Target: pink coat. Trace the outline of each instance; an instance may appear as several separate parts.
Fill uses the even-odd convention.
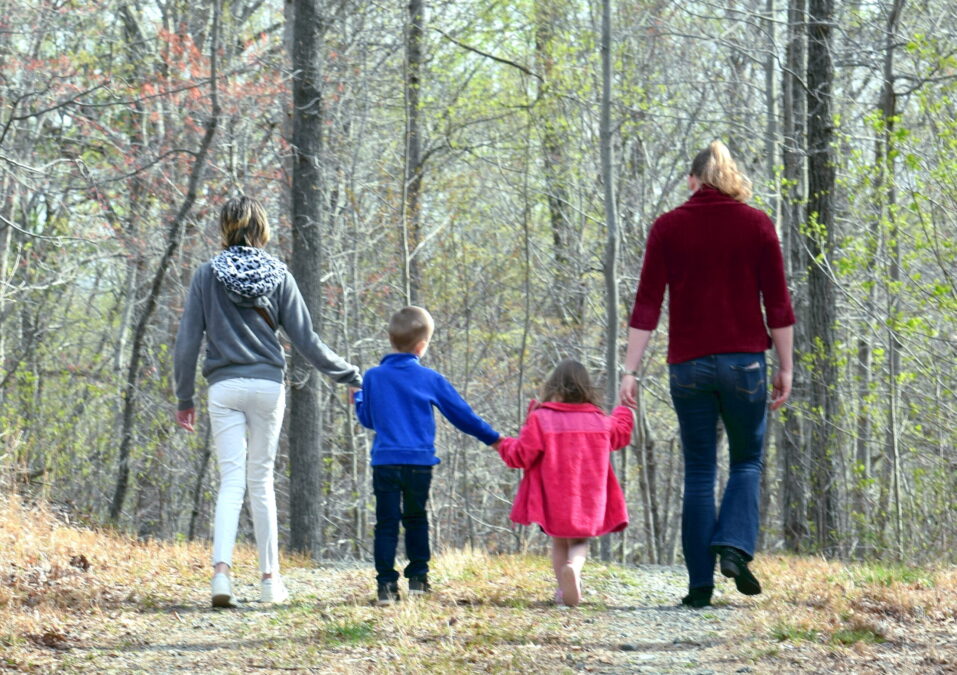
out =
[[[517,438],[507,437],[502,439],[497,451],[509,467],[525,469],[510,516],[512,521],[525,525],[536,523],[550,536],[566,538],[586,538],[622,530],[629,524],[625,500],[610,463],[610,453],[629,444],[633,423],[632,411],[619,405],[609,417],[597,406],[588,403],[574,404],[551,402],[539,404],[533,401],[527,419]]]

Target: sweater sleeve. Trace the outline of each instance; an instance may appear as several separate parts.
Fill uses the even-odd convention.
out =
[[[279,322],[295,347],[308,359],[317,370],[324,373],[336,382],[356,387],[361,387],[361,377],[359,368],[347,362],[327,346],[313,330],[311,317],[299,290],[294,278],[287,272],[283,290],[280,296],[281,305],[278,309]]]
[[[795,324],[795,317],[792,307],[784,273],[783,258],[779,241],[772,222],[768,217],[764,226],[764,235],[759,272],[759,283],[765,309],[766,321],[769,328],[782,328]]]
[[[355,393],[354,397],[354,401],[356,416],[361,425],[370,429],[374,429],[371,413],[371,406],[367,405],[364,399],[364,394],[368,389],[369,383],[367,379],[363,382],[363,388]]]
[[[662,226],[660,218],[652,227],[649,234],[644,255],[643,263],[633,309],[629,324],[633,328],[645,330],[654,330],[657,326],[660,316],[661,306],[667,281],[667,270],[665,260],[665,252],[662,240]]]
[[[630,408],[623,406],[617,406],[613,411],[609,419],[610,425],[610,440],[612,449],[617,450],[625,447],[630,443],[634,422],[634,416]]]
[[[440,374],[436,372],[435,405],[451,424],[463,432],[473,436],[487,445],[494,443],[501,437],[486,421],[477,415],[449,382]]]
[[[503,437],[498,447],[498,453],[507,466],[514,468],[527,469],[532,467],[544,451],[544,440],[537,418],[534,414],[530,414],[517,437]]]
[[[179,324],[173,353],[175,395],[178,401],[178,410],[188,410],[194,408],[194,401],[196,369],[200,347],[205,329],[205,325],[198,271],[193,276],[188,293],[184,311]]]

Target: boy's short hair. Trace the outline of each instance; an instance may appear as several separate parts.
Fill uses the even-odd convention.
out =
[[[407,306],[398,311],[392,316],[388,328],[389,338],[392,345],[398,352],[411,352],[415,346],[422,341],[430,338],[434,329],[434,322],[428,311],[423,308],[415,306]]]

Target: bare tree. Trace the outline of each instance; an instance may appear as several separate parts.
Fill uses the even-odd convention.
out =
[[[172,261],[181,243],[186,220],[197,198],[207,160],[219,120],[221,110],[218,98],[217,85],[218,73],[217,69],[220,4],[218,0],[214,5],[210,46],[210,112],[205,132],[194,155],[185,197],[168,225],[165,250],[154,273],[149,292],[133,333],[132,350],[123,395],[122,424],[116,482],[109,512],[111,522],[119,522],[128,486],[130,452],[135,435],[134,421],[145,336],[157,304],[160,293]]]
[[[291,55],[293,74],[293,163],[291,197],[292,223],[292,250],[291,269],[313,321],[321,320],[322,204],[322,173],[320,165],[323,131],[322,49],[325,26],[324,7],[320,0],[296,0],[291,6],[294,10]],[[298,351],[293,351],[289,417],[290,509],[290,545],[292,549],[319,557],[322,543],[322,465],[320,449],[323,441],[319,374]]]
[[[840,545],[839,514],[840,509],[838,459],[841,447],[835,428],[839,410],[837,380],[835,323],[836,319],[836,292],[829,265],[832,258],[835,235],[835,168],[833,151],[834,125],[832,106],[834,69],[832,60],[833,0],[808,0],[807,88],[808,106],[807,140],[808,154],[808,222],[805,240],[810,256],[808,271],[808,342],[804,349],[812,356],[814,369],[811,375],[810,402],[815,412],[810,444],[812,454],[811,487],[815,500],[812,511],[818,546],[827,554],[837,554]]]

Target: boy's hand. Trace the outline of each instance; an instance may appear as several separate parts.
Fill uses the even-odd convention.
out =
[[[502,441],[502,437],[499,437],[499,439],[489,445],[493,448],[497,451]]]
[[[355,394],[362,390],[359,388],[350,386],[348,389],[348,395],[350,404],[355,404]]]

